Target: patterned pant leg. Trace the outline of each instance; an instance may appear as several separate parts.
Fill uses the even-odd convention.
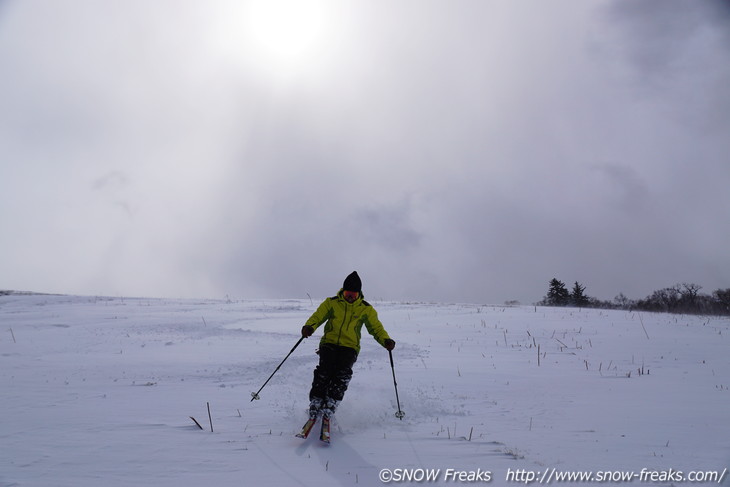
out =
[[[352,368],[357,358],[357,351],[346,347],[342,347],[326,345],[321,347],[319,351],[320,359],[318,366],[314,369],[312,387],[310,391],[310,400],[317,398],[325,400],[330,399],[337,401],[341,401],[352,377]]]
[[[336,371],[333,376],[328,389],[327,396],[328,399],[332,399],[336,401],[340,401],[342,400],[351,380],[353,373],[351,366],[344,366]]]

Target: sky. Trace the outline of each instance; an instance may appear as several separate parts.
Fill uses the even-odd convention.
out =
[[[609,301],[621,292],[634,300],[679,282],[696,283],[707,293],[730,286],[730,29],[730,4],[725,0],[572,0],[356,1],[320,0],[101,2],[90,0],[2,0],[0,14],[0,289],[73,294],[244,299],[322,297],[336,293],[352,269],[360,273],[366,298],[471,303],[536,302],[546,294],[551,278],[586,285],[586,294]]]

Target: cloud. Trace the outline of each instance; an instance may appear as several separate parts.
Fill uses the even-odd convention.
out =
[[[129,184],[128,178],[124,172],[120,171],[112,171],[96,179],[92,182],[91,187],[94,190],[102,190],[106,188],[123,188]]]
[[[726,27],[730,21],[730,8],[725,0],[700,0],[696,2],[685,2],[674,0],[664,2],[650,0],[645,2],[612,2],[606,7],[607,17],[615,27],[614,32],[618,54],[629,61],[634,87],[641,95],[661,102],[660,110],[690,129],[699,130],[719,136],[730,124],[730,98],[725,87],[730,79],[730,67],[717,59],[730,54],[730,35]]]
[[[248,3],[222,2],[210,5],[78,3],[75,7],[8,1],[0,14],[0,145],[4,156],[0,186],[0,216],[6,229],[0,237],[1,286],[59,292],[238,297],[326,296],[336,291],[349,271],[359,270],[369,297],[490,302],[541,299],[550,278],[584,282],[589,293],[608,299],[620,292],[635,298],[677,281],[695,281],[707,288],[727,286],[730,268],[724,248],[730,234],[724,208],[729,207],[728,125],[727,6],[717,2],[604,2],[562,0],[546,4],[530,2],[416,2],[349,4],[322,1],[318,25],[326,42],[301,51],[295,63],[263,54],[242,27],[253,21]]]
[[[616,194],[615,199],[616,204],[624,211],[636,212],[641,211],[645,208],[649,197],[649,185],[633,167],[616,164],[600,164],[592,167],[592,170],[603,176],[612,182],[617,191],[612,192]]]

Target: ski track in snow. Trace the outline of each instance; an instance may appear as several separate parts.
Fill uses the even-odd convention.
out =
[[[494,485],[506,485],[507,469],[616,470],[722,470],[730,464],[730,428],[726,417],[730,402],[730,321],[726,318],[578,309],[423,303],[373,302],[387,330],[398,343],[394,355],[400,402],[407,416],[399,422],[388,353],[363,331],[363,343],[351,384],[333,425],[331,446],[318,441],[318,425],[306,441],[293,437],[306,420],[307,399],[320,333],[302,343],[261,392],[261,400],[249,400],[299,339],[299,329],[319,303],[311,300],[183,300],[10,294],[0,298],[0,378],[3,418],[0,428],[0,487],[23,486],[172,485],[376,486],[381,468],[491,470]],[[210,403],[214,430],[211,434],[206,403]],[[193,415],[205,430],[200,430],[188,417]],[[452,485],[441,476],[437,484]]]

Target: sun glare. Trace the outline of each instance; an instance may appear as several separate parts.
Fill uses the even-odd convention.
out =
[[[257,57],[270,64],[289,67],[314,62],[319,48],[323,47],[324,38],[325,10],[321,2],[308,0],[260,0],[251,3],[247,11],[248,36]]]

